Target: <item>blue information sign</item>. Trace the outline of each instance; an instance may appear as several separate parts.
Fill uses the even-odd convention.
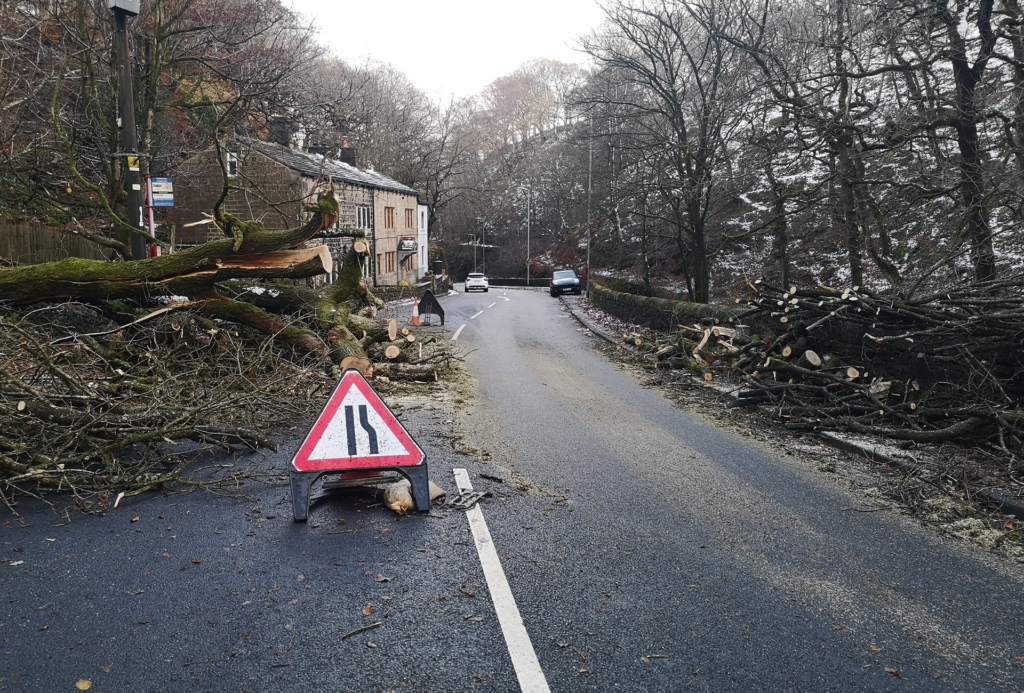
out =
[[[150,179],[152,202],[152,207],[173,207],[174,203],[172,178],[166,177],[154,177]]]

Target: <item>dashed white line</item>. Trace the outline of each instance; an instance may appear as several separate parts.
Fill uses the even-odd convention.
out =
[[[519,612],[480,508],[478,503],[466,512],[492,600],[521,689],[525,693],[549,693],[549,687]],[[473,488],[466,469],[453,469],[455,480],[461,493],[471,492]]]
[[[486,307],[489,308],[494,307],[496,304],[496,302],[495,302]]]
[[[481,310],[469,318],[470,320],[474,319],[480,315],[485,311]]]
[[[466,326],[466,324],[462,324],[456,331],[453,336],[451,340],[452,342],[456,341],[459,337],[461,333]]]

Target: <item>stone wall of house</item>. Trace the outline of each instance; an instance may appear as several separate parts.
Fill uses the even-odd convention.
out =
[[[376,222],[376,245],[374,249],[374,260],[377,264],[376,278],[378,286],[398,285],[401,280],[413,284],[416,280],[416,253],[412,254],[399,265],[398,242],[404,238],[417,239],[416,213],[417,207],[417,195],[381,190],[376,190],[374,197],[374,211]],[[393,209],[393,227],[387,228],[387,208]],[[388,253],[394,253],[394,260],[389,264]],[[411,210],[411,226],[408,222],[407,210]]]
[[[232,184],[245,189],[232,191],[224,205],[225,211],[244,220],[259,220],[270,230],[279,230],[292,227],[302,222],[302,208],[300,200],[305,190],[298,173],[252,150],[244,149],[239,152],[238,176],[228,180]],[[222,190],[223,179],[215,149],[201,153],[183,162],[174,175],[175,206],[171,208],[162,224],[165,228],[175,223],[175,244],[196,244],[222,237],[220,232],[212,223],[188,227],[184,225],[205,219],[204,212],[209,215]],[[271,205],[266,200],[281,202],[277,206]]]

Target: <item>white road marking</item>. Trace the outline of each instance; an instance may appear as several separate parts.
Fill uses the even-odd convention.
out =
[[[549,693],[550,690],[519,612],[480,508],[478,503],[466,512],[489,590],[520,686],[522,693]],[[455,480],[461,493],[473,491],[467,469],[453,469]]]
[[[495,302],[486,307],[489,308],[494,307],[496,304],[496,302]]]
[[[474,319],[480,315],[485,311],[481,310],[474,315],[470,317],[470,319]]]
[[[466,326],[466,324],[462,324],[456,331],[453,336],[451,340],[453,342],[457,340],[463,330]]]
[[[506,301],[510,301],[510,299],[504,296],[498,297],[501,298]]]

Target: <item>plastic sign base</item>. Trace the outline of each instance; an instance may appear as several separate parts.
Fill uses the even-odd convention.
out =
[[[292,460],[290,473],[294,521],[307,521],[312,486],[320,476],[331,473],[353,477],[353,472],[366,472],[368,477],[373,472],[389,471],[400,473],[409,480],[416,509],[424,513],[430,509],[428,472],[423,452],[358,370],[350,369],[345,372],[309,433]]]
[[[325,493],[311,499],[311,489],[313,485],[320,476],[331,473],[322,471],[310,472],[299,472],[293,469],[290,473],[294,521],[303,522],[308,520],[308,514],[311,501],[319,500]],[[397,471],[410,481],[413,499],[415,503],[416,511],[427,513],[430,509],[428,466],[424,463],[415,467],[364,469],[357,470],[362,472],[383,471]],[[354,471],[346,468],[346,470],[331,470],[335,473]]]

